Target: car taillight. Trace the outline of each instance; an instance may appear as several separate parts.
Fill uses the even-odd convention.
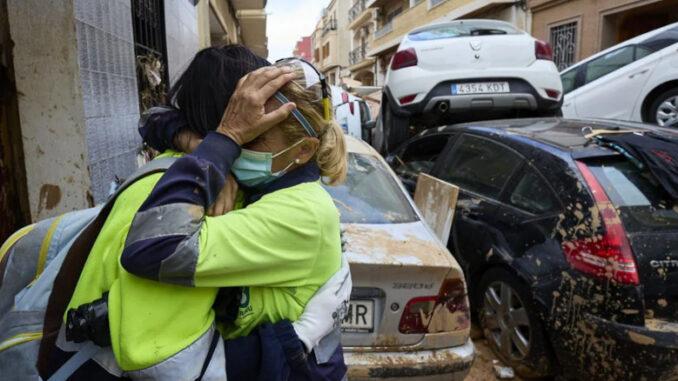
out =
[[[393,57],[391,65],[391,70],[396,70],[407,67],[414,66],[418,65],[418,60],[416,52],[414,48],[410,48],[397,52]]]
[[[535,53],[537,59],[548,60],[553,60],[553,51],[551,46],[549,43],[539,40],[535,40]]]
[[[354,106],[353,102],[349,102],[349,96],[347,92],[342,92],[341,94],[342,100],[342,104],[344,104],[348,103],[349,107],[349,112],[350,110],[351,115],[354,115]]]
[[[576,163],[592,193],[604,232],[602,236],[597,235],[563,242],[562,246],[567,260],[576,270],[598,277],[612,279],[621,284],[639,285],[639,278],[634,257],[619,215],[601,185],[587,166],[582,162],[577,161]]]
[[[399,98],[399,101],[402,106],[403,105],[411,103],[416,97],[416,94],[412,94]]]
[[[405,307],[399,323],[399,332],[406,334],[416,334],[440,332],[449,332],[468,328],[470,324],[468,301],[463,279],[446,279],[440,290],[438,295],[417,297],[410,300]]]
[[[560,93],[558,90],[550,89],[545,89],[546,94],[551,98],[556,99],[559,97]]]

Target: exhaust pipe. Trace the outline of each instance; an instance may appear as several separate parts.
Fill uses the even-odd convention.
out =
[[[437,104],[437,109],[439,113],[444,114],[448,112],[449,108],[449,103],[446,101],[442,101]]]

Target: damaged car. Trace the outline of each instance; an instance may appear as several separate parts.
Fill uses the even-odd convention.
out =
[[[542,118],[467,123],[428,130],[411,139],[386,159],[411,192],[421,171],[460,187],[448,246],[464,270],[469,286],[469,297],[485,337],[498,356],[525,378],[564,374],[565,378],[607,380],[635,379],[678,380],[678,206],[676,178],[671,184],[669,169],[678,172],[678,136],[668,129],[613,121],[577,120]]]
[[[353,288],[345,319],[342,324],[342,341],[349,380],[391,379],[434,380],[463,380],[468,372],[475,356],[474,346],[470,339],[470,313],[463,271],[454,258],[423,221],[413,202],[392,171],[378,153],[365,143],[347,136],[348,156],[348,175],[343,185],[327,187],[341,214],[343,247],[350,264],[353,281]]]

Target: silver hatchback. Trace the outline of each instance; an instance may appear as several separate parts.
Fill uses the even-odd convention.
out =
[[[348,176],[345,183],[337,187],[327,187],[341,213],[345,248],[350,264],[353,280],[353,287],[349,309],[342,326],[342,340],[350,380],[388,379],[445,380],[463,380],[474,360],[474,347],[469,337],[470,318],[466,284],[462,270],[454,258],[423,221],[413,202],[395,175],[377,152],[362,141],[347,137],[349,156]]]

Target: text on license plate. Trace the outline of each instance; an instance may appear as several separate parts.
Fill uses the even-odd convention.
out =
[[[342,322],[342,331],[347,332],[372,332],[374,328],[374,300],[350,300],[348,308],[345,318]]]
[[[506,93],[510,92],[509,86],[508,82],[476,82],[474,83],[468,83],[452,84],[451,88],[451,92],[453,95],[462,94],[475,94],[498,93]]]

